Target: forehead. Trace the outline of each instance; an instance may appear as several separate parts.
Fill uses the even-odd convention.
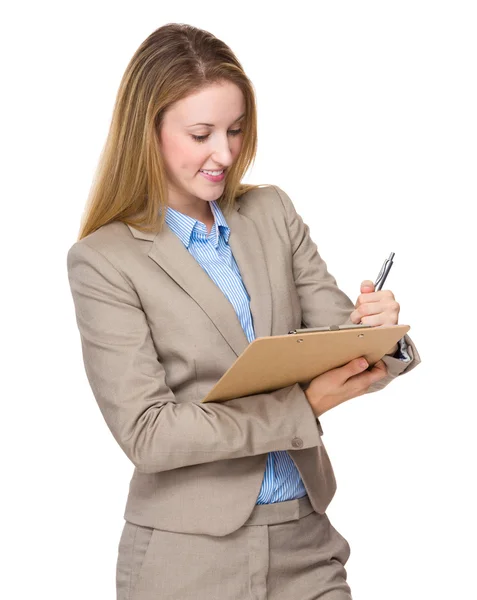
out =
[[[163,120],[178,124],[189,125],[200,122],[204,122],[219,125],[229,126],[233,120],[239,117],[244,110],[245,104],[245,100],[242,92],[238,86],[230,82],[223,82],[209,85],[194,93],[174,103],[166,112]]]

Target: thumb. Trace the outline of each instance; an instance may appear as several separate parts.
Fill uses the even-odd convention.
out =
[[[374,283],[370,280],[365,280],[361,283],[361,287],[360,289],[361,293],[365,293],[374,292],[375,288]]]
[[[374,292],[375,288],[374,283],[370,280],[363,280],[360,287],[360,292],[363,294],[367,293]],[[359,307],[358,306],[358,299],[355,303],[355,308]]]
[[[360,357],[351,361],[342,367],[345,371],[347,379],[364,371],[368,368],[369,365],[367,361],[364,357]]]

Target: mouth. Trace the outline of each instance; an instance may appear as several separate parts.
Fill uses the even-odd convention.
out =
[[[211,171],[207,172],[203,170],[199,170],[200,174],[204,177],[209,181],[216,183],[222,181],[225,177],[225,175],[226,169],[224,169],[220,171]]]

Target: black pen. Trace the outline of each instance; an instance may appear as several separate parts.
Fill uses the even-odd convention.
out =
[[[391,252],[391,253],[388,259],[386,259],[378,275],[377,279],[375,283],[375,291],[381,290],[383,285],[392,266],[395,253]]]

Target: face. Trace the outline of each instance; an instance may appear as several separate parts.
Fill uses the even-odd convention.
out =
[[[209,212],[208,203],[219,198],[223,192],[227,171],[237,158],[240,152],[243,135],[241,130],[242,116],[245,111],[245,102],[241,90],[232,82],[223,82],[208,86],[200,91],[175,103],[165,112],[159,138],[160,146],[166,168],[168,183],[168,204],[179,211],[196,218]],[[202,174],[201,170],[216,171],[226,169],[221,181],[212,181]]]

